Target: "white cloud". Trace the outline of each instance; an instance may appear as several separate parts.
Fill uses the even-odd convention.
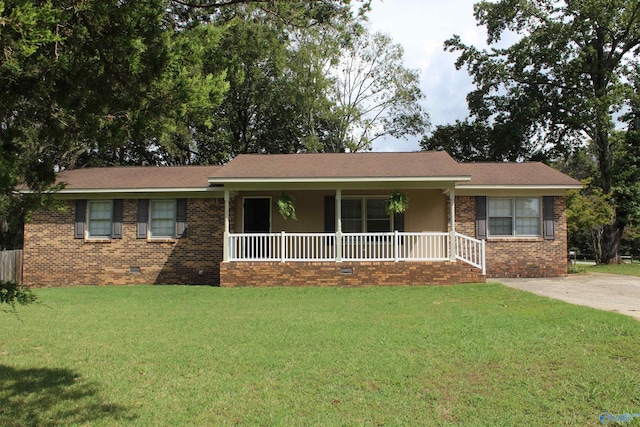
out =
[[[405,65],[409,68],[420,69],[421,81],[420,85],[427,98],[424,105],[431,117],[432,126],[454,123],[456,119],[463,119],[467,116],[466,94],[473,89],[471,79],[465,70],[456,70],[454,64],[458,54],[444,52],[444,41],[459,33],[464,43],[483,46],[485,37],[484,28],[477,27],[473,13],[473,5],[477,0],[386,0],[373,2],[369,19],[372,30],[381,31],[390,35],[396,43],[402,45],[405,51]],[[409,141],[387,138],[374,143],[374,151],[414,151],[419,149],[419,138],[413,138]]]

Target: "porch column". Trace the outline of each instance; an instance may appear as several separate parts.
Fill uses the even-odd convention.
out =
[[[223,262],[229,262],[229,253],[230,255],[229,246],[229,235],[230,223],[229,219],[230,201],[230,197],[229,190],[224,190],[224,220],[223,243]]]
[[[336,262],[342,262],[342,235],[341,212],[341,188],[336,190],[335,215],[336,215],[335,219],[336,231],[335,229],[336,239],[336,243],[335,241],[336,249]]]
[[[450,220],[450,261],[455,262],[457,253],[456,241],[455,220],[455,189],[452,187],[449,191],[449,206],[450,210],[449,214]]]

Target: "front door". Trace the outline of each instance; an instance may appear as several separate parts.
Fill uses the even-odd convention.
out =
[[[270,198],[244,198],[244,233],[270,233],[271,200]]]

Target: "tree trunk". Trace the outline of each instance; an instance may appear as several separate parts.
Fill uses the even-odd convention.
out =
[[[602,242],[602,258],[601,260],[603,264],[616,264],[620,262],[619,252],[621,240],[621,233],[617,221],[615,222],[604,226]]]

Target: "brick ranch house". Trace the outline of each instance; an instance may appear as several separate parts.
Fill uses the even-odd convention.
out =
[[[223,166],[120,167],[79,169],[60,172],[57,179],[67,185],[57,196],[64,208],[34,213],[24,232],[24,282],[29,285],[50,286],[121,284],[201,284],[227,286],[316,285],[376,285],[443,284],[484,281],[484,277],[527,277],[560,276],[567,274],[567,247],[565,201],[566,190],[580,188],[580,183],[541,163],[458,163],[445,152],[416,152],[408,153],[324,153],[320,154],[240,155]],[[389,215],[385,209],[387,197],[396,190],[410,198],[405,213]],[[294,197],[297,220],[286,220],[277,213],[276,204],[283,193]]]

